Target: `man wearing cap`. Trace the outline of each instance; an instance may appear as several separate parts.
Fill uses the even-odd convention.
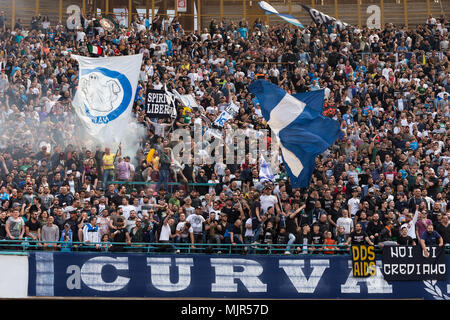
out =
[[[238,219],[241,213],[240,210],[238,210],[237,206],[233,206],[233,201],[232,197],[227,197],[224,205],[221,210],[222,214],[225,214],[228,218],[228,223],[232,224],[234,223],[236,219]]]
[[[267,212],[268,207],[274,207],[278,210],[278,200],[276,196],[272,194],[272,188],[269,184],[264,187],[263,192],[263,193],[260,197],[260,202],[263,213]]]
[[[54,199],[55,198],[53,194],[50,193],[50,189],[49,186],[46,186],[45,185],[43,194],[40,194],[39,197],[41,199],[41,203],[43,207],[47,210],[49,209]]]
[[[93,215],[91,215],[88,220],[88,223],[85,223],[83,227],[83,241],[87,246],[91,246],[91,242],[95,247],[97,251],[100,248],[99,245],[100,240],[101,242],[100,232],[99,228],[97,224],[97,217]]]
[[[143,215],[147,213],[148,213],[149,210],[153,208],[153,204],[150,201],[150,199],[148,195],[146,194],[140,199],[139,200],[139,205],[142,216]]]

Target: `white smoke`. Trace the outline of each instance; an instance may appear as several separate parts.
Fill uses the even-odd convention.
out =
[[[76,135],[82,138],[82,143],[79,147],[84,146],[90,150],[94,150],[96,146],[100,145],[103,150],[108,147],[112,153],[117,153],[120,143],[122,148],[121,157],[129,156],[132,164],[136,166],[140,164],[136,159],[136,155],[139,149],[142,149],[141,143],[146,136],[147,128],[138,123],[134,117],[132,117],[129,122],[123,136],[117,140],[117,137],[112,137],[109,135],[101,133],[95,136],[90,135],[85,127],[81,125],[78,128]]]

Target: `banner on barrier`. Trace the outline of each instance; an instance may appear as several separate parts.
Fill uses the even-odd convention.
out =
[[[352,268],[352,259],[348,256],[290,256],[250,256],[244,257],[236,255],[225,256],[207,255],[172,255],[160,254],[156,255],[136,254],[100,254],[76,252],[66,253],[32,252],[29,257],[29,296],[61,296],[136,297],[220,298],[279,299],[389,299],[423,298],[428,299],[450,299],[446,281],[400,281],[388,282],[383,277],[381,260],[376,261],[377,272],[372,276],[364,278],[354,278]],[[450,262],[448,255],[445,262]]]
[[[411,281],[434,280],[438,280],[445,281],[447,272],[446,267],[445,252],[443,247],[433,246],[429,247],[429,257],[424,257],[421,246],[385,246],[383,249],[383,268],[384,278],[389,281]]]
[[[375,250],[374,246],[359,245],[355,245],[351,247],[353,267],[353,276],[356,278],[374,276],[376,272]]]

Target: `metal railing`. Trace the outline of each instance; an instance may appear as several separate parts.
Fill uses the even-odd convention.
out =
[[[89,243],[72,241],[45,241],[33,240],[29,238],[25,238],[21,240],[0,240],[0,253],[39,251],[83,252],[103,252],[126,253],[146,253],[159,254],[163,253],[198,254],[260,254],[269,255],[286,254],[286,248],[287,244],[271,244],[249,243],[240,244],[222,243],[186,243],[164,242],[151,243],[137,242],[128,243],[120,242],[93,242]],[[350,251],[351,245],[339,244],[292,244],[289,253],[303,255],[331,255],[335,254],[346,255],[350,255]],[[379,245],[375,245],[375,253],[379,254],[383,251]],[[445,254],[450,254],[450,245],[446,243],[445,248]]]
[[[107,181],[107,185],[111,184],[115,184],[124,185],[127,189],[129,191],[128,189],[133,186],[138,186],[157,185],[158,183],[159,182],[151,181]],[[186,183],[174,182],[168,182],[168,186],[169,190],[165,190],[170,192],[171,194],[173,191],[173,187],[176,186],[181,186],[186,185],[192,187],[200,187],[205,186],[209,187],[211,186],[213,187],[217,185],[217,183],[196,183],[190,182]]]
[[[159,182],[151,181],[107,181],[107,184],[113,184],[132,185],[155,185]],[[215,186],[219,183],[193,183],[188,182],[190,183],[186,183],[187,185],[194,186]],[[183,185],[183,183],[179,182],[168,182],[169,187],[170,186],[176,186]]]

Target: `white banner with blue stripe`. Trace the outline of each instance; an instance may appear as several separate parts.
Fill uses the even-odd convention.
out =
[[[86,127],[87,131],[91,136],[96,137],[100,136],[102,141],[119,142],[127,129],[130,118],[135,95],[137,88],[138,76],[142,61],[142,54],[116,57],[104,57],[96,58],[73,55],[71,57],[79,62],[79,78],[78,87],[72,103],[74,109],[82,123]]]
[[[322,115],[324,91],[319,90],[291,95],[275,85],[265,80],[256,80],[249,87],[250,92],[255,94],[260,103],[263,116],[271,128],[279,138],[283,162],[285,166],[293,187],[308,187],[315,167],[315,158],[333,144],[342,134],[339,123],[332,119]]]

